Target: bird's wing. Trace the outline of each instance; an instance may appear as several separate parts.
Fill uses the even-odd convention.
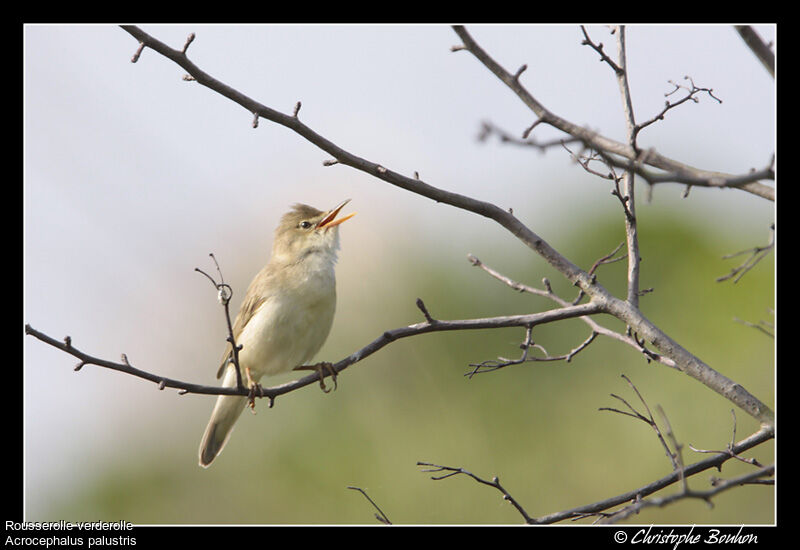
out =
[[[244,299],[233,325],[233,333],[234,339],[238,340],[241,335],[244,328],[258,310],[268,300],[269,277],[266,278],[257,276],[251,284]],[[232,347],[229,341],[225,347],[221,360],[221,364],[217,373],[217,378],[221,378],[232,355]],[[262,284],[255,284],[259,279]]]

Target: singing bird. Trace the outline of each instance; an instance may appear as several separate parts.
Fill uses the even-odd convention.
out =
[[[238,354],[242,379],[253,388],[263,376],[316,367],[306,365],[317,353],[327,338],[334,318],[336,299],[334,270],[339,246],[339,225],[352,217],[355,213],[336,219],[341,209],[348,203],[349,198],[329,211],[321,211],[305,204],[295,204],[289,212],[283,215],[275,232],[271,257],[250,284],[233,326],[233,335],[237,345],[242,346]],[[199,465],[208,467],[226,444],[236,421],[247,404],[248,397],[219,395],[199,448]],[[224,387],[237,387],[237,374],[232,358],[232,347],[228,342],[217,375]]]

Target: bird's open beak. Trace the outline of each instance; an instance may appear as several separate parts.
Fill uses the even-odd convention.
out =
[[[355,213],[350,214],[340,219],[335,219],[340,211],[351,199],[347,199],[330,211],[323,219],[319,221],[316,227],[318,229],[323,228],[327,229],[336,226],[353,217]]]

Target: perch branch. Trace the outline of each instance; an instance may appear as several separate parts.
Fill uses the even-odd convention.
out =
[[[400,339],[431,332],[485,329],[535,325],[600,313],[600,309],[594,302],[575,306],[570,306],[533,314],[457,320],[429,320],[408,326],[386,331],[370,343],[333,365],[329,371],[323,370],[284,384],[268,388],[261,388],[256,397],[266,397],[272,401],[277,397],[319,381],[321,377],[336,375],[351,365],[364,359],[391,343]],[[179,389],[181,394],[189,393],[219,395],[236,395],[253,397],[252,392],[246,387],[230,387],[210,386],[176,380],[135,368],[125,359],[121,364],[92,356],[79,350],[73,346],[69,336],[60,342],[26,324],[25,332],[43,342],[80,359],[79,367],[90,364],[126,373],[156,383],[160,389],[167,387]]]

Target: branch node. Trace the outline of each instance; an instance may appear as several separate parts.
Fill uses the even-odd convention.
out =
[[[131,63],[136,63],[138,60],[145,46],[144,42],[140,42],[138,47],[131,59]]]
[[[227,306],[232,296],[232,292],[231,288],[228,284],[224,283],[220,283],[218,286],[218,294],[217,298],[219,303],[224,306]]]
[[[302,105],[301,101],[297,101],[293,111],[293,115],[291,115],[295,118],[298,118],[298,114]]]
[[[416,300],[416,305],[420,310],[423,314],[426,320],[429,324],[433,324],[437,322],[430,314],[427,309],[423,301],[419,297]]]
[[[195,33],[193,32],[188,35],[188,36],[184,45],[181,51],[181,53],[185,55],[188,48],[190,44],[194,41],[195,37]]]
[[[543,121],[543,120],[544,119],[540,118],[535,121],[525,130],[524,131],[522,135],[522,139],[527,139],[535,127]]]
[[[611,59],[604,51],[602,42],[595,44],[589,37],[585,28],[582,24],[580,27],[585,39],[581,41],[581,45],[588,45],[600,55],[599,61],[607,63],[618,76],[624,74],[624,70]]]

